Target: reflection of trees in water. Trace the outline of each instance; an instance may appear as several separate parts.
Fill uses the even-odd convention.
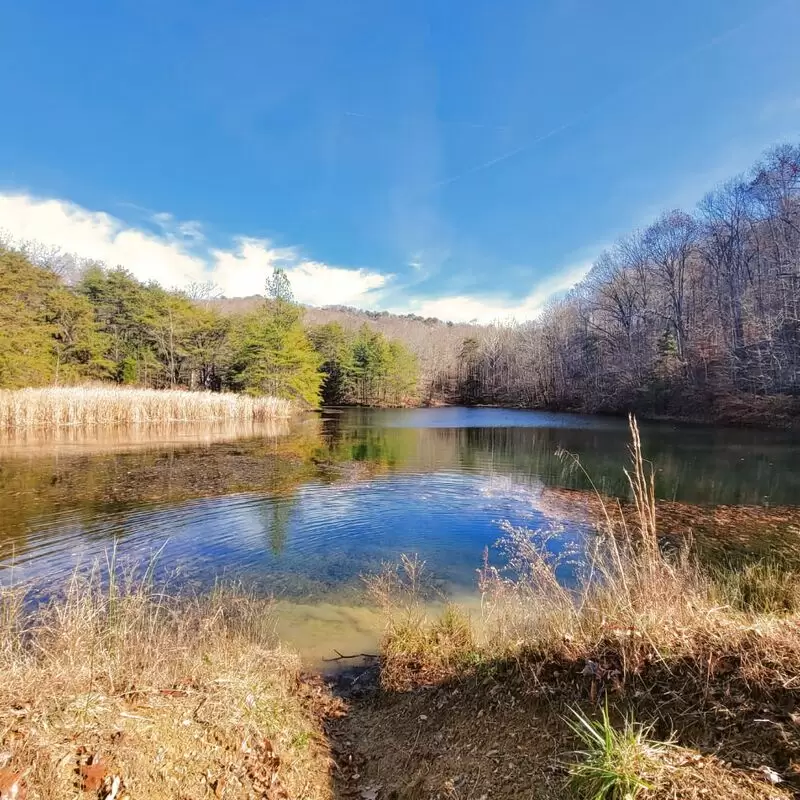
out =
[[[800,475],[793,468],[794,444],[781,434],[751,431],[720,431],[703,428],[672,429],[666,426],[648,426],[643,429],[644,451],[655,468],[657,496],[704,504],[761,504],[767,496],[771,504],[795,503],[800,492]],[[566,488],[589,489],[590,485],[585,475],[567,460],[559,458],[556,453],[560,448],[576,454],[599,490],[606,494],[627,497],[629,488],[622,470],[628,464],[627,431],[621,424],[619,429],[510,428],[440,429],[434,434],[445,440],[458,439],[461,464],[474,469],[513,473],[516,477],[539,477],[546,485]]]
[[[591,489],[588,478],[569,461],[555,455],[560,449],[576,454],[600,492],[627,498],[629,487],[622,468],[628,463],[628,431],[624,420],[603,420],[602,427],[517,427],[439,428],[380,427],[381,418],[369,409],[353,409],[324,420],[323,435],[326,457],[331,464],[349,460],[369,463],[384,470],[424,471],[447,469],[507,474],[518,480],[537,478],[549,486],[578,489]],[[645,455],[654,465],[658,497],[705,504],[762,504],[767,497],[771,504],[794,503],[800,494],[800,474],[794,469],[793,455],[796,451],[796,438],[777,432],[647,424],[642,426]]]
[[[264,527],[264,532],[271,551],[276,557],[282,553],[287,543],[291,519],[297,502],[297,497],[277,497],[273,498],[265,498],[259,505],[259,517]]]
[[[8,557],[13,548],[20,557],[32,546],[43,546],[46,536],[41,531],[52,525],[51,539],[79,529],[93,539],[125,538],[135,523],[126,512],[145,506],[243,492],[261,492],[280,501],[265,501],[264,527],[274,554],[285,549],[297,488],[312,482],[352,482],[394,472],[425,473],[446,470],[505,475],[521,482],[538,482],[553,488],[589,489],[587,477],[555,453],[562,448],[577,455],[601,492],[626,497],[628,488],[622,469],[627,461],[627,432],[624,422],[608,421],[598,428],[437,428],[385,427],[370,409],[354,409],[304,421],[287,437],[252,437],[235,441],[158,445],[126,452],[57,451],[4,457],[0,462],[0,558]],[[767,495],[772,505],[795,502],[800,493],[800,475],[793,466],[794,440],[780,433],[646,425],[642,428],[645,454],[655,464],[658,497],[709,504],[760,504]]]
[[[90,529],[91,520],[112,514],[119,527],[111,535],[125,536],[125,512],[147,506],[249,491],[260,491],[274,495],[288,495],[310,480],[322,477],[312,457],[320,448],[318,425],[303,425],[295,435],[280,439],[260,438],[204,445],[170,445],[163,448],[123,452],[67,453],[55,451],[23,458],[19,455],[0,461],[0,545],[4,553],[14,547],[19,553],[27,549],[28,531],[38,526],[47,527],[47,517],[66,512],[62,528],[79,523]],[[97,526],[96,536],[109,538],[109,525]]]

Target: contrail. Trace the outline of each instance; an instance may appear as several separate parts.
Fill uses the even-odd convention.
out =
[[[433,189],[449,185],[472,174],[482,171],[511,158],[593,116],[612,99],[633,89],[646,84],[673,68],[693,58],[704,51],[712,48],[758,19],[769,13],[784,2],[780,1],[746,18],[741,22],[665,63],[643,77],[615,89],[587,110],[569,121],[517,147],[502,154],[435,183],[429,187]]]

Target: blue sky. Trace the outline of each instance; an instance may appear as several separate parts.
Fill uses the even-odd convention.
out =
[[[602,247],[667,207],[692,205],[718,181],[749,167],[766,146],[800,137],[800,0],[585,0],[421,2],[145,0],[0,1],[0,92],[4,111],[0,134],[0,226],[16,238],[34,238],[127,267],[172,286],[210,276],[230,295],[257,292],[272,265],[289,268],[299,299],[426,313],[454,319],[534,316],[548,295],[574,283]]]

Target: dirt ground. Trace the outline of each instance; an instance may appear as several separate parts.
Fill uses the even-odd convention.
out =
[[[370,676],[351,670],[340,677],[333,689],[345,698],[340,715],[327,721],[327,730],[333,761],[333,795],[341,800],[422,800],[429,797],[444,800],[477,800],[527,798],[554,800],[573,796],[567,786],[569,765],[577,745],[564,719],[568,709],[562,698],[553,698],[511,683],[460,681],[403,692],[381,691]],[[642,797],[670,800],[677,798],[754,798],[758,800],[784,800],[795,796],[786,783],[772,784],[779,777],[766,766],[737,767],[709,750],[700,751],[676,746],[668,753],[668,762],[658,786]]]

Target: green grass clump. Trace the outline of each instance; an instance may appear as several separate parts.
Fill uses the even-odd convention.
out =
[[[656,741],[651,738],[652,728],[635,722],[632,716],[626,717],[620,730],[612,725],[606,704],[597,720],[591,719],[580,710],[572,710],[573,718],[566,721],[584,748],[576,752],[577,760],[569,765],[570,785],[577,796],[589,800],[633,800],[644,791],[655,788],[662,765],[662,758],[671,744]]]

